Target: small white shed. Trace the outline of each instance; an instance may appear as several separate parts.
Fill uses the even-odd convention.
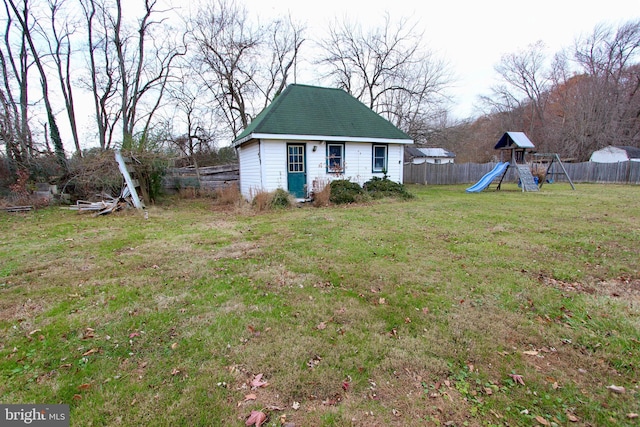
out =
[[[347,179],[362,185],[373,177],[385,177],[401,184],[403,179],[403,158],[404,146],[413,142],[409,136],[343,90],[296,84],[290,85],[265,108],[233,142],[238,154],[240,174],[240,190],[244,197],[251,201],[258,192],[284,189],[299,199],[306,199],[311,192],[336,179]]]
[[[443,148],[439,148],[435,147],[431,148],[419,148],[408,146],[405,149],[405,163],[420,164],[426,163],[435,164],[441,164],[454,163],[455,158],[455,154]]]
[[[590,162],[603,163],[615,163],[629,161],[640,161],[640,148],[627,146],[608,146],[593,152],[590,158]]]

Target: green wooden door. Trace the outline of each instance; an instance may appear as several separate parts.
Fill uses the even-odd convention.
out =
[[[307,179],[306,178],[305,149],[306,148],[305,144],[288,144],[287,149],[288,191],[297,198],[306,198],[306,193],[305,188]]]

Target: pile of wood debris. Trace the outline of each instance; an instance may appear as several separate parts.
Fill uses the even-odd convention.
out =
[[[130,173],[136,173],[129,159],[124,159],[119,151],[115,151],[115,157],[124,179],[124,185],[119,196],[115,198],[107,194],[101,194],[102,200],[98,202],[77,201],[76,205],[69,208],[72,210],[76,210],[80,212],[85,212],[89,211],[96,212],[95,216],[103,215],[118,211],[127,208],[132,207],[143,210],[144,206],[136,190],[136,186],[139,186],[138,180],[132,179]]]
[[[93,202],[78,200],[75,205],[69,207],[69,209],[81,212],[95,212],[95,216],[103,215],[115,212],[124,209],[135,207],[129,187],[125,185],[122,190],[120,195],[117,197],[113,197],[107,194],[101,194],[103,200],[97,202]]]

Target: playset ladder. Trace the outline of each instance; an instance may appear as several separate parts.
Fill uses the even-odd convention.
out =
[[[516,166],[520,180],[522,191],[533,192],[539,190],[538,185],[536,183],[529,167],[527,164],[517,164]]]

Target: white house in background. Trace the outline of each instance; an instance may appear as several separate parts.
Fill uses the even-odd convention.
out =
[[[593,152],[590,158],[590,162],[605,163],[613,163],[629,161],[640,161],[640,148],[628,146],[609,146]]]
[[[420,164],[426,163],[439,164],[454,163],[455,158],[455,154],[442,148],[419,148],[411,146],[405,146],[405,163]]]
[[[362,185],[373,177],[385,177],[401,184],[403,180],[403,155],[405,145],[414,143],[410,137],[349,94],[343,90],[296,84],[291,84],[272,101],[247,127],[233,142],[238,154],[240,177],[240,189],[243,196],[251,201],[258,192],[271,192],[281,187],[299,199],[307,198],[312,191],[319,190],[330,181],[337,179],[347,179]]]

